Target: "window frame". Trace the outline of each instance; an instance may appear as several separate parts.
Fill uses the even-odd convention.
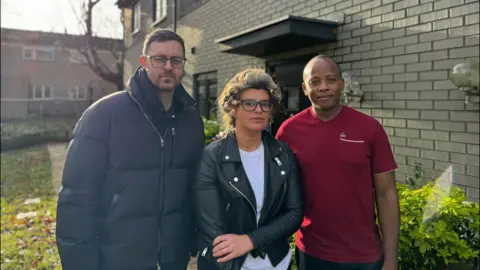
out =
[[[152,18],[153,22],[152,25],[156,25],[163,21],[167,18],[168,12],[168,7],[167,0],[152,0]]]
[[[136,34],[136,33],[140,32],[141,26],[141,5],[139,0],[132,8],[132,34]]]
[[[22,56],[24,60],[35,60],[35,48],[29,47],[23,47],[22,50]],[[31,57],[26,57],[25,52],[27,51],[31,51]]]
[[[75,101],[87,100],[87,91],[86,87],[74,86],[73,86],[69,88],[68,97],[69,95],[69,100],[77,100]],[[82,97],[84,98],[80,98],[80,90],[83,89],[84,96]],[[74,90],[74,95],[72,95],[72,90]]]
[[[217,71],[212,71],[210,72],[200,73],[194,75],[194,95],[195,99],[199,105],[197,107],[201,116],[207,118],[205,119],[210,119],[211,111],[216,109],[216,99],[218,98],[218,75]],[[200,89],[201,85],[205,87],[205,95],[204,100],[200,100]],[[203,112],[200,105],[202,102],[206,103],[207,112]],[[215,91],[215,98],[212,98],[211,90]],[[212,84],[217,86],[215,89],[211,89]],[[204,114],[207,113],[207,115]]]
[[[54,98],[54,87],[50,85],[33,85],[31,86],[32,96],[32,100],[37,100],[35,101],[42,100],[53,100]],[[40,87],[41,93],[41,97],[36,97],[36,92],[38,87]],[[46,88],[50,88],[50,96],[48,97],[47,98],[45,94],[46,92],[45,90]]]
[[[22,48],[22,58],[25,60],[37,61],[46,62],[53,62],[55,59],[55,49],[52,47],[39,47],[25,46],[23,47]],[[37,55],[38,52],[36,51],[42,51],[46,52],[51,53],[51,57],[48,59],[39,59]],[[31,57],[26,57],[25,52],[27,51],[31,51]]]

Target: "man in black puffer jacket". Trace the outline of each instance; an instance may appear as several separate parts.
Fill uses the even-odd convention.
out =
[[[115,93],[100,100],[87,109],[76,125],[73,137],[69,147],[63,175],[63,187],[59,195],[57,210],[57,243],[64,270],[157,270],[157,264],[164,270],[185,270],[195,245],[195,241],[190,190],[204,145],[203,124],[195,103],[179,82],[184,75],[185,51],[183,39],[173,32],[166,30],[157,30],[147,36],[140,61],[142,65],[130,79],[127,90]]]

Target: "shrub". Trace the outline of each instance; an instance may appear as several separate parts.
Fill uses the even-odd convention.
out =
[[[479,204],[465,202],[465,194],[460,188],[456,187],[449,189],[441,187],[439,180],[429,183],[418,189],[411,189],[402,183],[397,183],[401,213],[401,223],[399,247],[399,268],[404,270],[417,269],[445,269],[445,267],[461,263],[477,264],[479,254],[479,230],[480,226],[479,215]]]
[[[5,151],[24,148],[51,142],[68,142],[71,138],[75,119],[45,119],[43,120],[38,120],[6,122],[1,122],[1,152]]]
[[[207,120],[204,118],[203,117],[204,126],[205,144],[208,144],[213,141],[212,140],[220,131],[220,126],[216,121],[212,120]]]
[[[463,269],[478,269],[479,263],[480,237],[480,228],[479,203],[465,202],[465,194],[459,187],[442,187],[440,182],[436,180],[416,189],[417,184],[414,180],[407,184],[397,183],[401,216],[401,221],[399,245],[399,270]],[[291,249],[295,248],[294,235],[291,240]],[[292,258],[292,267],[296,267],[294,258]]]

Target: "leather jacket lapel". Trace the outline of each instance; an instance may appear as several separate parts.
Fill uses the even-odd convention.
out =
[[[251,206],[253,211],[256,213],[257,209],[255,197],[254,193],[248,178],[242,165],[240,154],[234,133],[229,133],[226,138],[226,146],[222,155],[222,159],[225,167],[223,171],[226,172],[226,176],[228,183],[240,196],[244,197]],[[231,172],[235,172],[232,175]]]
[[[262,212],[260,220],[260,225],[265,219],[269,213],[272,209],[276,198],[280,195],[282,195],[278,193],[281,192],[281,188],[285,181],[288,174],[288,169],[286,165],[288,162],[284,160],[283,163],[280,158],[281,154],[284,149],[269,133],[265,132],[262,135],[262,139],[266,149],[265,154],[265,200],[263,205]]]
[[[287,160],[281,160],[285,155],[281,155],[284,150],[282,145],[275,140],[268,132],[263,132],[262,139],[265,149],[265,194],[264,201],[261,213],[260,223],[266,218],[273,207],[276,199],[282,191],[281,188],[285,181],[289,171]],[[224,170],[229,186],[233,188],[236,193],[244,198],[251,206],[256,214],[257,210],[255,196],[249,180],[242,165],[240,154],[234,133],[230,133],[226,138],[226,144],[222,156],[222,160],[224,164]]]

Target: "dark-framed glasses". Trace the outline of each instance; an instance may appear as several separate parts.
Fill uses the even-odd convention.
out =
[[[186,58],[182,57],[176,57],[156,56],[152,56],[146,55],[147,59],[149,59],[153,67],[162,68],[166,65],[169,60],[171,64],[174,68],[181,68],[185,65]]]
[[[264,112],[271,112],[273,105],[271,101],[269,100],[259,100],[248,99],[244,100],[241,100],[240,102],[242,106],[245,111],[255,111],[258,105],[261,109]]]

